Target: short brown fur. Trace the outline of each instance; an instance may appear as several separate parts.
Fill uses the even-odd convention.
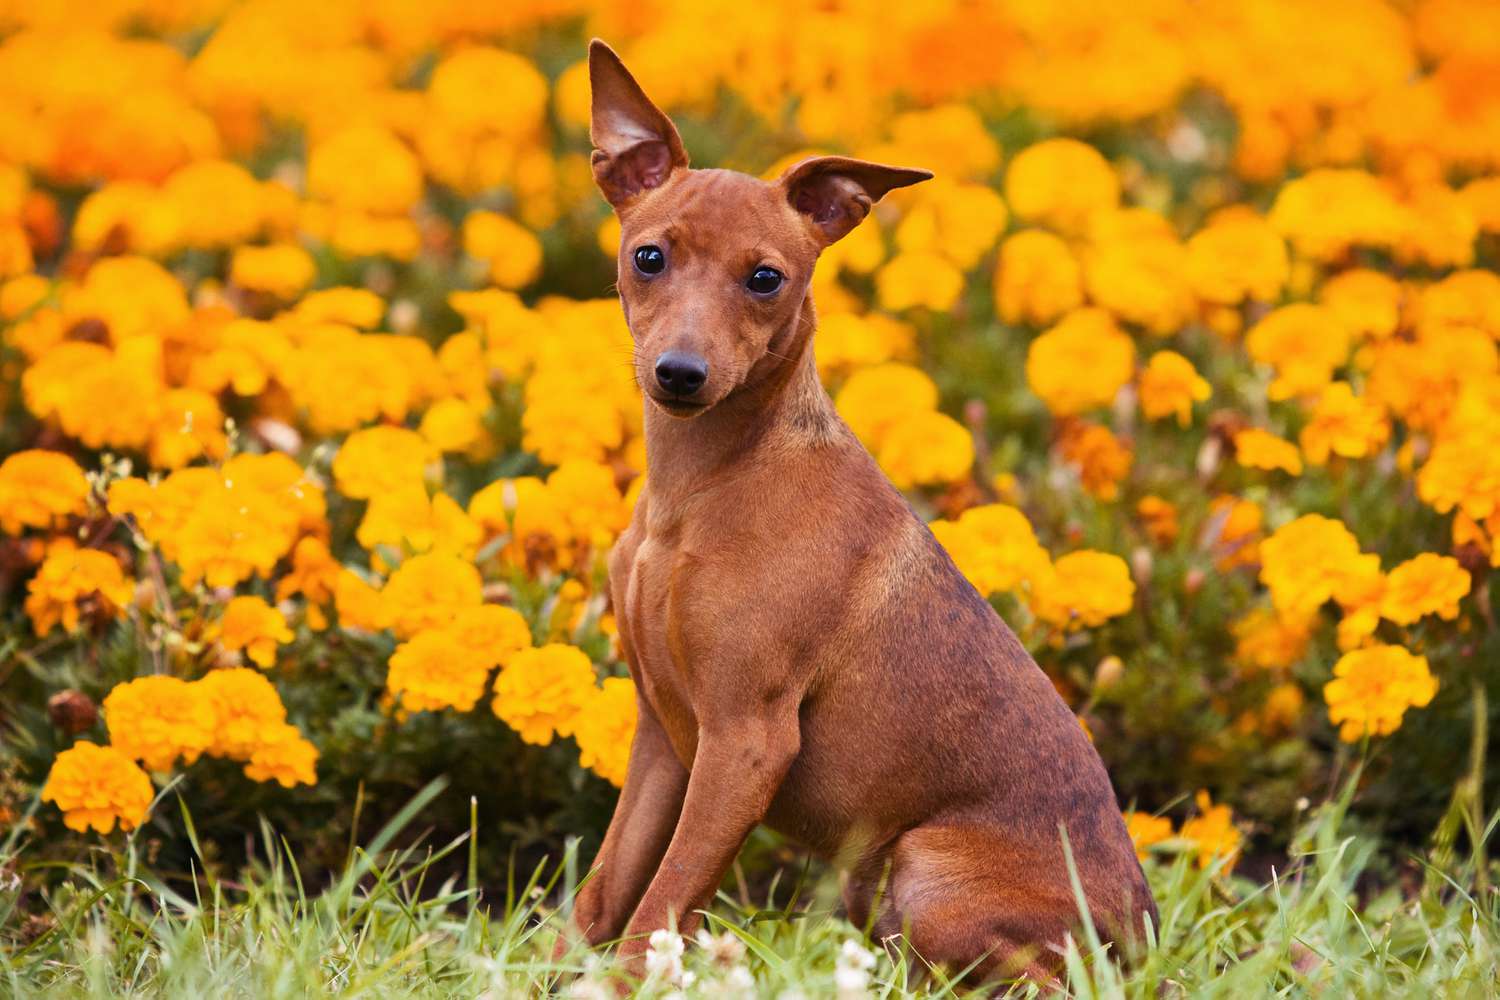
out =
[[[612,51],[596,40],[590,51],[595,176],[623,223],[618,288],[636,346],[636,376],[646,395],[647,478],[634,516],[611,558],[611,592],[625,654],[639,693],[639,722],[623,792],[590,878],[574,902],[573,926],[592,944],[624,936],[620,953],[638,971],[650,931],[671,925],[690,932],[755,824],[764,822],[842,866],[849,917],[881,937],[904,932],[921,958],[960,969],[978,961],[978,975],[1051,975],[1062,940],[1079,922],[1059,831],[1065,829],[1091,915],[1106,936],[1138,938],[1155,909],[1102,763],[1064,702],[994,610],[970,585],[837,414],[815,371],[809,279],[820,250],[852,229],[887,190],[926,179],[931,174],[831,157],[803,162],[772,183],[724,170],[691,170],[674,126],[650,102]],[[703,388],[687,396],[664,392],[652,368],[665,351],[687,352],[708,362]],[[776,295],[752,295],[745,279],[766,265],[786,276]],[[662,248],[666,267],[655,276],[637,272],[632,253],[645,244]]]

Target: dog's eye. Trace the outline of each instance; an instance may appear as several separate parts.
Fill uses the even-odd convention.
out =
[[[643,245],[635,250],[633,257],[635,266],[640,273],[647,275],[655,275],[664,270],[666,262],[664,252],[656,245]]]
[[[753,292],[764,295],[776,292],[780,287],[784,279],[783,275],[774,268],[766,267],[761,267],[756,269],[747,282],[747,287]]]

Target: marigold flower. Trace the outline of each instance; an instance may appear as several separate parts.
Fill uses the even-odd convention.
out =
[[[1302,255],[1321,261],[1331,261],[1343,255],[1353,246],[1392,247],[1400,240],[1407,227],[1407,214],[1384,182],[1361,169],[1314,169],[1283,185],[1277,195],[1269,216],[1271,225],[1289,240]]]
[[[1290,276],[1290,265],[1285,243],[1265,219],[1248,210],[1229,210],[1216,215],[1187,242],[1186,274],[1195,294],[1204,301],[1233,306],[1245,299],[1264,302],[1276,301]]]
[[[60,526],[66,519],[86,512],[89,485],[82,471],[71,458],[58,452],[30,449],[9,454],[0,465],[0,529],[9,534],[19,534],[24,527],[44,529]]]
[[[572,736],[581,713],[596,690],[594,669],[587,655],[575,647],[563,644],[551,644],[538,648],[521,650],[510,658],[495,678],[492,708],[496,716],[516,730],[524,742],[539,745],[549,745],[554,736]]]
[[[375,631],[385,628],[389,625],[389,616],[380,591],[351,570],[344,568],[339,570],[335,583],[334,601],[341,627]]]
[[[342,210],[377,215],[403,215],[416,206],[424,193],[421,166],[416,156],[390,132],[380,126],[366,123],[347,126],[313,143],[308,153],[307,180],[309,194]]]
[[[1303,657],[1309,645],[1317,619],[1316,614],[1280,613],[1271,608],[1257,607],[1230,624],[1230,630],[1236,641],[1234,660],[1244,666],[1260,670],[1284,672]]]
[[[1308,422],[1303,428],[1299,440],[1308,460],[1316,465],[1324,465],[1332,453],[1349,459],[1373,455],[1388,439],[1390,431],[1384,408],[1366,397],[1356,396],[1347,382],[1333,382],[1321,393]]]
[[[214,741],[207,749],[209,755],[247,762],[255,750],[280,738],[280,725],[285,722],[286,710],[276,689],[264,675],[252,668],[235,667],[212,670],[192,684],[212,706],[216,721],[213,733]]]
[[[540,241],[528,230],[512,219],[494,212],[481,210],[469,212],[463,223],[463,242],[466,253],[488,263],[491,282],[505,289],[520,289],[534,281],[541,272],[543,253]]]
[[[1460,600],[1469,593],[1472,580],[1457,559],[1432,553],[1422,553],[1402,563],[1390,571],[1380,606],[1380,616],[1401,625],[1409,625],[1432,613],[1449,622],[1458,616]]]
[[[466,648],[482,658],[488,669],[503,664],[516,652],[532,646],[532,634],[530,626],[522,615],[513,608],[495,604],[486,604],[460,610],[446,630]]]
[[[973,441],[970,432],[953,418],[934,410],[922,410],[906,415],[885,431],[876,458],[894,485],[901,489],[956,481],[966,476],[974,463]]]
[[[858,370],[848,380],[835,397],[836,408],[860,440],[871,450],[878,450],[888,432],[907,415],[916,412],[935,410],[938,399],[937,387],[926,373],[912,366],[899,363],[888,363]]]
[[[1081,267],[1064,240],[1046,230],[1031,229],[1012,234],[1002,244],[994,278],[994,293],[997,312],[1005,323],[1040,326],[1052,323],[1081,305],[1083,296]],[[823,347],[824,331],[819,329],[819,350]]]
[[[1065,461],[1077,467],[1082,486],[1091,495],[1101,500],[1112,501],[1118,497],[1120,483],[1129,472],[1133,461],[1133,454],[1130,447],[1105,426],[1081,421],[1070,421],[1063,428],[1059,441],[1059,451]]]
[[[214,744],[218,721],[214,704],[200,687],[172,676],[149,675],[116,685],[101,704],[113,747],[153,771],[168,771],[179,757],[189,766]]]
[[[956,521],[941,520],[928,525],[964,575],[980,593],[987,596],[999,592],[1013,592],[1032,585],[1050,569],[1050,557],[1037,540],[1029,521],[1018,508],[1000,504],[989,504],[971,508],[963,512]]]
[[[247,778],[258,782],[275,781],[285,788],[291,788],[298,784],[316,785],[316,763],[320,755],[316,746],[306,739],[295,726],[283,723],[267,728],[265,740],[254,748],[243,769]]]
[[[99,746],[85,739],[64,750],[56,758],[40,793],[41,801],[54,803],[63,813],[65,826],[82,833],[91,828],[102,834],[112,833],[117,821],[123,830],[132,830],[145,820],[154,795],[149,776],[127,756],[113,746]]]
[[[1303,470],[1302,458],[1296,446],[1290,442],[1262,429],[1250,428],[1236,433],[1233,441],[1236,461],[1242,466],[1270,471],[1280,469],[1294,476],[1300,475]]]
[[[445,628],[427,628],[398,646],[389,661],[387,689],[405,711],[434,711],[450,707],[463,711],[471,710],[483,694],[492,664],[489,651],[467,645],[457,632]]]
[[[380,595],[384,613],[399,638],[410,638],[425,629],[449,624],[460,610],[482,604],[482,581],[478,571],[471,563],[453,554],[434,552],[410,557],[390,576]]]
[[[134,595],[134,586],[114,556],[96,549],[79,549],[69,543],[53,546],[29,584],[24,607],[37,636],[43,636],[59,623],[69,632],[77,629],[84,604],[89,604],[103,613],[117,618],[123,616]]]
[[[1365,644],[1373,635],[1379,625],[1380,610],[1387,584],[1386,576],[1380,571],[1379,556],[1372,554],[1363,554],[1345,563],[1336,581],[1333,596],[1340,606],[1342,616],[1339,622],[1337,636],[1340,650],[1349,650]]]
[[[341,567],[333,557],[326,542],[317,537],[306,537],[298,542],[293,552],[291,570],[277,583],[276,598],[280,602],[299,594],[307,600],[307,623],[315,631],[326,627],[327,619],[323,609],[333,601]]]
[[[300,247],[284,244],[272,246],[240,246],[235,251],[230,266],[230,278],[237,286],[254,291],[264,292],[283,300],[291,300],[311,284],[316,276],[316,265],[310,254]]]
[[[1188,359],[1173,351],[1159,351],[1153,355],[1140,375],[1138,390],[1142,409],[1148,419],[1156,420],[1175,415],[1179,425],[1185,427],[1190,424],[1192,403],[1205,401],[1211,396],[1211,386],[1201,377]]]
[[[1318,302],[1336,313],[1344,326],[1357,336],[1381,339],[1390,336],[1398,328],[1405,293],[1400,283],[1382,272],[1361,268],[1355,268],[1338,274],[1323,284],[1318,293]]]
[[[1259,321],[1246,335],[1246,348],[1254,360],[1272,367],[1277,375],[1267,390],[1269,397],[1276,401],[1318,393],[1331,381],[1334,370],[1347,360],[1350,346],[1350,335],[1336,312],[1326,307],[1305,303],[1296,303],[1276,309]]]
[[[1335,588],[1358,562],[1360,554],[1358,541],[1342,522],[1315,514],[1307,514],[1278,529],[1260,545],[1261,570],[1260,579],[1270,589],[1274,605],[1282,614],[1309,615],[1334,596]]]
[[[1092,214],[1116,207],[1120,196],[1119,182],[1109,164],[1096,149],[1075,139],[1058,138],[1041,141],[1016,154],[1009,167],[1005,182],[1005,197],[1015,215],[1026,221],[1044,224],[1065,234],[1081,233]]]
[[[280,611],[258,596],[236,596],[228,602],[221,618],[211,631],[214,641],[229,651],[243,651],[252,662],[264,668],[275,666],[277,645],[292,642],[294,635]]]
[[[895,233],[895,241],[900,253],[935,253],[945,258],[962,271],[974,267],[985,253],[992,248],[1007,223],[1007,209],[999,194],[986,185],[954,181],[949,177],[939,177],[913,190],[907,197],[904,213]]]
[[[1178,511],[1175,505],[1161,497],[1152,494],[1142,498],[1136,505],[1136,513],[1152,542],[1158,546],[1166,546],[1175,541],[1179,534]]]
[[[1127,831],[1135,848],[1138,859],[1144,863],[1150,855],[1150,847],[1158,843],[1171,839],[1174,833],[1172,821],[1169,817],[1157,816],[1137,811],[1128,811],[1124,816]]]
[[[617,787],[624,787],[632,743],[637,723],[638,705],[635,684],[627,677],[610,677],[602,680],[599,688],[580,710],[575,721],[575,737],[579,750],[579,763]]]
[[[845,312],[836,312],[825,316],[820,314],[817,335],[816,360],[821,374],[849,372],[910,356],[915,338],[915,331],[911,325],[878,313],[863,315]]]
[[[1263,521],[1263,510],[1253,501],[1231,495],[1220,495],[1210,502],[1210,519],[1206,528],[1204,541],[1216,554],[1216,567],[1223,573],[1241,565],[1253,565],[1259,557],[1259,534]]]
[[[483,440],[485,432],[480,412],[467,400],[454,397],[438,401],[425,412],[419,427],[419,433],[432,447],[441,452],[462,452],[470,449]]]
[[[1130,380],[1135,366],[1134,344],[1107,312],[1095,307],[1074,310],[1033,341],[1027,354],[1026,371],[1028,383],[1053,414],[1059,416],[1075,415],[1110,403],[1120,388]]]
[[[1472,269],[1455,272],[1423,289],[1418,304],[1418,321],[1423,330],[1459,326],[1478,327],[1500,341],[1500,276],[1489,270]]]
[[[1130,221],[1120,224],[1096,221],[1096,234],[1083,258],[1085,285],[1092,301],[1126,322],[1136,324],[1158,335],[1171,334],[1183,326],[1193,314],[1195,301],[1187,281],[1187,253],[1169,227],[1157,233],[1152,226],[1141,227]],[[1141,209],[1121,210],[1118,215],[1135,214]]]
[[[881,267],[876,274],[877,299],[881,307],[894,313],[921,307],[937,312],[947,312],[953,308],[963,291],[965,283],[963,273],[942,254],[925,250],[907,250],[899,253]]]
[[[1100,626],[1109,619],[1127,613],[1133,605],[1135,587],[1124,559],[1109,553],[1085,550],[1064,555],[1055,562],[1050,573],[1044,574],[1037,587],[1033,610],[1041,619],[1067,631]]]
[[[1197,815],[1185,821],[1179,832],[1179,837],[1194,844],[1197,852],[1196,862],[1199,868],[1206,868],[1221,860],[1226,871],[1232,869],[1240,853],[1243,836],[1233,824],[1232,812],[1227,805],[1213,804],[1206,790],[1201,790],[1196,794]]]
[[[1334,666],[1334,679],[1324,685],[1324,698],[1328,705],[1330,722],[1340,727],[1340,738],[1346,742],[1356,742],[1367,735],[1388,735],[1400,727],[1407,708],[1427,706],[1435,694],[1439,683],[1429,670],[1427,658],[1410,653],[1404,647],[1376,644],[1345,653]]]

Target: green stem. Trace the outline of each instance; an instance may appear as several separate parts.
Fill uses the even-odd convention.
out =
[[[1486,822],[1483,800],[1485,761],[1488,736],[1488,720],[1487,693],[1483,679],[1476,673],[1472,681],[1473,717],[1470,756],[1468,818],[1469,834],[1475,871],[1475,886],[1478,893],[1482,894],[1488,891],[1489,877],[1485,839]]]

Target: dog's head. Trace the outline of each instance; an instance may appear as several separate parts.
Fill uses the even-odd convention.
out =
[[[620,218],[622,233],[618,262],[618,288],[636,347],[635,376],[652,403],[674,416],[691,417],[716,404],[740,386],[788,341],[803,309],[814,265],[822,249],[850,232],[886,192],[931,178],[931,173],[832,156],[803,160],[770,182],[729,170],[689,170],[687,154],[675,126],[649,99],[613,51],[597,39],[590,46],[592,168],[597,184]]]

